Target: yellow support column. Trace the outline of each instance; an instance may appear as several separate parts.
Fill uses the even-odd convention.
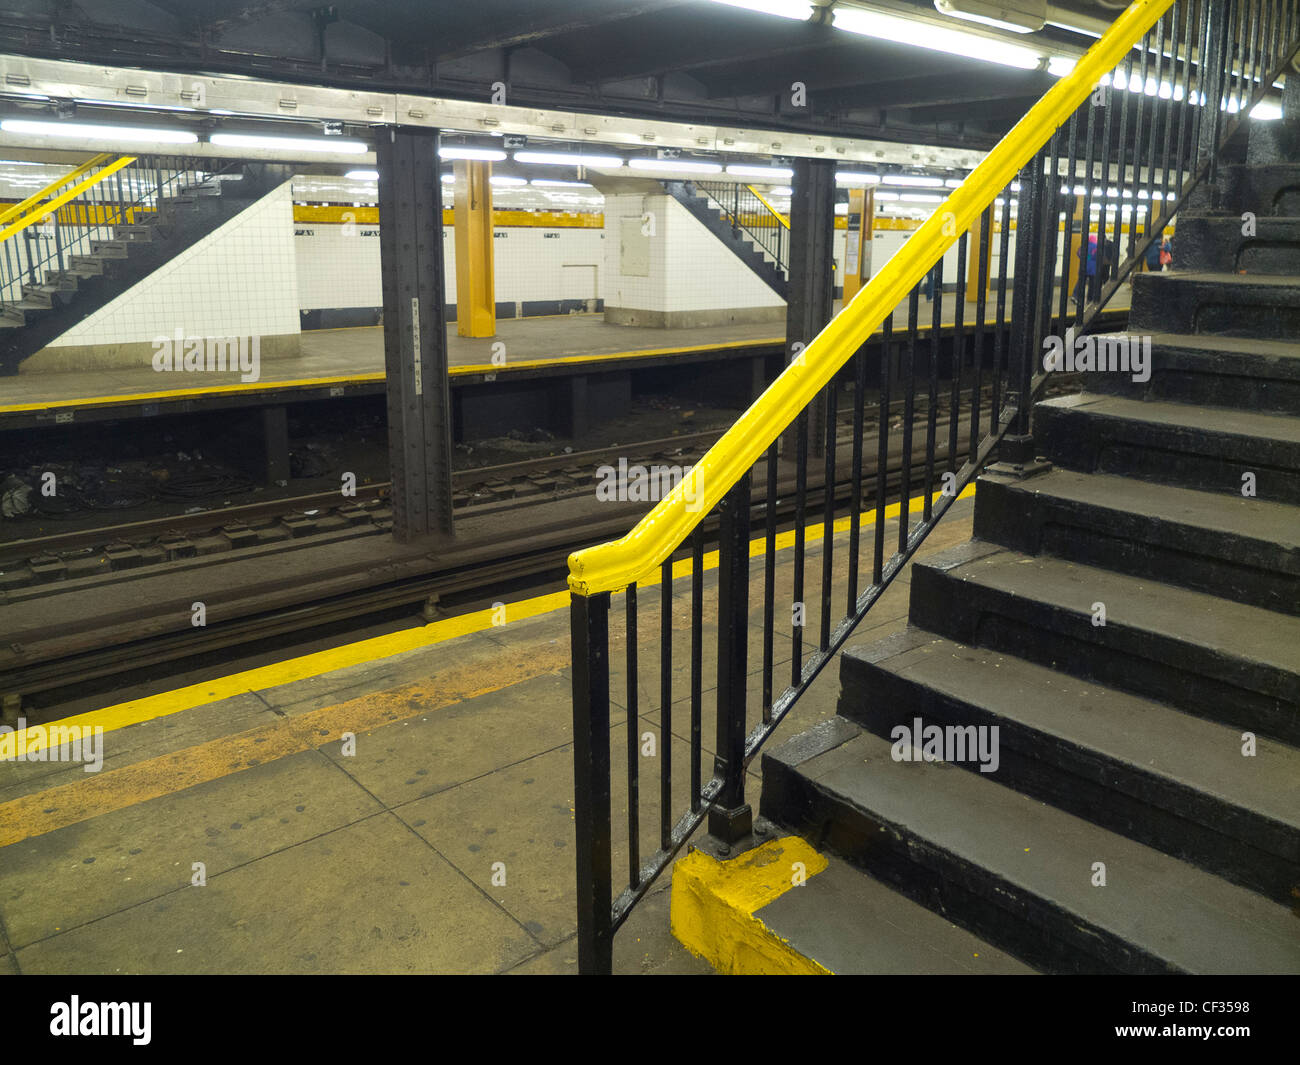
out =
[[[871,274],[871,258],[874,223],[874,188],[850,190],[846,243],[845,267],[843,281],[843,301],[846,306]]]
[[[490,337],[495,335],[495,313],[493,212],[490,180],[491,163],[479,161],[455,161],[454,166],[455,187],[454,214],[456,286],[457,302],[457,334],[466,337]]]

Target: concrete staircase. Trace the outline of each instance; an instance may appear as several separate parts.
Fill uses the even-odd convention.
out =
[[[743,230],[737,231],[723,212],[690,181],[666,180],[661,183],[665,190],[699,221],[726,247],[778,295],[784,299],[788,298],[789,286],[786,270],[752,240],[746,237]]]
[[[1152,337],[1152,373],[1145,383],[1126,373],[1089,373],[1086,392],[1037,404],[1033,432],[1044,463],[1036,473],[995,468],[977,483],[974,540],[913,567],[908,630],[876,645],[849,647],[842,657],[839,717],[763,756],[762,814],[1034,968],[1055,972],[1300,973],[1300,165],[1273,156],[1223,164],[1215,186],[1187,205],[1175,238],[1176,273],[1136,275],[1128,337]],[[910,752],[895,728],[997,729],[997,764],[968,750],[949,761],[899,760]],[[822,910],[821,923],[856,926],[863,918],[848,905]],[[1243,233],[1245,212],[1255,214],[1254,236]],[[869,942],[856,967],[871,971]]]
[[[293,169],[280,164],[238,164],[203,184],[175,189],[172,195],[160,196],[156,211],[138,213],[134,224],[114,226],[112,238],[92,242],[89,254],[67,256],[65,269],[47,271],[39,283],[22,285],[22,300],[0,303],[0,376],[18,373],[21,363],[98,309],[123,293],[292,177]]]

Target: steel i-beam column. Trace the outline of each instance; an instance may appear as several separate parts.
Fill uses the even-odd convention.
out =
[[[833,317],[834,287],[833,255],[835,190],[835,163],[831,160],[800,159],[794,162],[792,183],[789,285],[786,350],[788,363],[797,357],[796,345],[806,346]],[[809,409],[808,426],[811,453],[820,454],[824,451],[824,404],[815,401]],[[791,429],[785,439],[784,450],[787,457],[794,456],[796,444]]]
[[[454,210],[457,315],[457,331],[460,336],[482,338],[495,336],[494,235],[490,161],[456,161],[453,166],[455,195]]]
[[[429,534],[452,534],[450,405],[446,330],[441,188],[437,155],[438,131],[388,126],[377,131],[381,263],[394,538],[403,543]]]

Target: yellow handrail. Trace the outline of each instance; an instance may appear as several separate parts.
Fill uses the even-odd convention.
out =
[[[34,205],[71,181],[97,166],[102,164],[112,157],[112,153],[103,153],[88,160],[72,170],[60,176],[40,190],[19,203],[11,206],[0,212],[0,225],[8,223],[11,218],[22,216]]]
[[[57,210],[61,206],[124,167],[135,161],[135,157],[123,156],[88,177],[77,183],[47,203],[42,204],[0,231],[0,243],[17,233],[40,221]]]
[[[790,227],[788,219],[774,208],[772,204],[752,185],[748,185],[747,188],[780,223],[784,228],[789,229]]]
[[[1008,184],[1170,7],[1175,0],[1135,0],[1078,62],[1073,71],[1054,85],[883,267],[760,396],[666,497],[622,538],[573,553],[569,558],[569,588],[583,597],[618,590],[653,573],[752,466],[963,233],[968,231]]]

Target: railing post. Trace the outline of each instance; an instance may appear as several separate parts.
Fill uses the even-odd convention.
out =
[[[750,511],[751,473],[747,471],[721,502],[719,540],[717,695],[715,774],[724,782],[709,812],[708,831],[727,850],[752,832],[752,811],[744,798],[744,751],[746,732]]]
[[[1047,190],[1042,167],[1043,155],[1039,151],[1021,172],[1017,224],[1006,404],[1015,406],[1014,419],[998,450],[999,460],[1022,466],[1033,462],[1034,444],[1030,431],[1030,412],[1032,404],[1032,380],[1039,355],[1035,324],[1043,273],[1047,266],[1037,254],[1042,230],[1043,198]]]
[[[1206,200],[1212,199],[1219,143],[1223,127],[1223,113],[1220,109],[1230,62],[1231,35],[1230,30],[1233,0],[1207,0],[1208,10],[1205,46],[1201,61],[1200,91],[1205,95],[1201,108],[1201,120],[1197,128],[1194,159],[1196,169],[1208,164],[1209,169],[1194,198],[1198,205],[1213,206]]]
[[[610,593],[589,596],[571,595],[571,659],[572,665],[577,908],[579,971],[585,975],[609,975],[612,971],[612,896],[611,781],[608,620]]]

